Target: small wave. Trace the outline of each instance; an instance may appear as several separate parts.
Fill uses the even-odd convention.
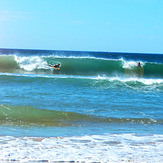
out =
[[[151,124],[163,124],[163,120],[161,119],[159,120],[147,118],[116,118],[112,117],[106,118],[95,117],[95,116],[81,114],[73,112],[56,111],[52,110],[37,109],[29,106],[18,106],[4,105],[0,105],[0,121],[1,125],[16,125],[20,126],[27,125],[52,126],[74,126],[78,124],[82,124],[82,122],[86,122],[91,123],[91,122],[104,123],[132,123]]]
[[[115,77],[99,76],[101,75],[95,76],[89,76],[71,75],[60,75],[54,74],[56,75],[37,74],[30,74],[12,73],[0,73],[0,75],[1,77],[5,76],[12,77],[22,77],[35,78],[39,78],[56,79],[66,79],[83,80],[89,80],[88,82],[93,80],[102,84],[101,82],[104,82],[110,84],[110,83],[114,83],[114,85],[119,85],[120,83],[133,84],[136,86],[144,85],[148,86],[157,84],[161,86],[163,86],[163,79],[156,79],[138,78],[129,78],[119,77]],[[2,77],[1,79],[1,80],[3,79]]]
[[[160,84],[163,83],[163,79],[146,79],[140,78],[142,79],[138,78],[124,78],[126,79],[122,78],[112,78],[109,80],[113,81],[117,81],[116,80],[126,83],[133,82],[138,82],[143,84],[146,85]]]

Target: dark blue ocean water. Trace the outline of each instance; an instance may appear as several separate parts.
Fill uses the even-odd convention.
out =
[[[120,143],[127,151],[133,149],[132,143],[137,141],[137,152],[143,153],[143,148],[139,149],[141,142],[140,137],[147,143],[143,146],[149,146],[151,142],[158,145],[155,146],[151,145],[152,150],[147,151],[148,154],[137,161],[143,161],[144,158],[149,157],[154,158],[152,151],[156,150],[160,151],[157,154],[158,161],[163,159],[160,154],[163,149],[162,141],[163,133],[163,55],[159,54],[150,54],[95,52],[55,51],[0,49],[0,134],[3,144],[6,140],[6,136],[12,136],[8,138],[12,145],[16,143],[24,149],[22,141],[28,136],[29,148],[35,148],[35,145],[30,145],[30,140],[35,141],[33,137],[41,137],[41,139],[48,139],[48,143],[52,143],[51,137],[56,138],[55,142],[58,141],[57,137],[64,139],[70,144],[69,149],[78,144],[80,149],[85,150],[82,143],[88,146],[93,142],[99,147],[95,151],[99,152],[105,150],[111,155],[111,151],[104,148],[106,141],[108,146],[114,146],[115,150],[115,157],[112,158],[108,156],[103,157],[97,154],[95,161],[102,160],[104,161],[109,160],[116,161],[120,159],[118,155],[123,155],[125,159],[130,160],[127,152],[124,156],[123,152],[119,153],[120,149]],[[27,152],[28,148],[22,151],[19,147],[19,156],[14,151],[12,157],[5,151],[0,158],[14,158],[19,160],[24,159],[26,155],[22,152]],[[81,156],[85,160],[93,160],[87,158],[88,152],[81,154],[77,154],[77,160],[81,160]],[[55,70],[47,65],[53,65],[58,63],[61,64],[60,70]],[[62,149],[63,155],[57,158],[59,160],[64,157],[70,160],[70,156],[66,156],[66,150]],[[57,156],[51,158],[48,154],[44,156],[48,160],[56,160]],[[39,159],[31,155],[28,159]],[[95,140],[102,140],[100,146]],[[44,144],[41,140],[39,148]],[[134,153],[131,152],[133,157],[136,157]],[[75,136],[75,142],[71,141]],[[8,144],[11,150],[13,146]],[[137,66],[140,61],[141,67]],[[17,142],[15,136],[20,140]],[[45,150],[49,150],[47,145]],[[127,143],[123,144],[126,139]],[[96,134],[98,138],[94,138]],[[40,153],[44,152],[40,149]]]

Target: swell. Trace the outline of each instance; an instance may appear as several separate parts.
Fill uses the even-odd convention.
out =
[[[19,68],[19,66],[17,62],[15,61],[15,57],[11,55],[10,56],[2,55],[0,57],[0,68],[3,69],[14,69]]]
[[[98,75],[115,76],[130,77],[159,78],[163,78],[163,65],[162,63],[150,62],[144,62],[140,61],[142,66],[143,67],[138,67],[137,63],[139,62],[133,60],[131,61],[127,61],[123,59],[109,59],[90,57],[75,57],[71,56],[67,57],[53,56],[25,56],[1,55],[0,58],[0,72],[19,73],[44,74],[51,74],[80,75],[93,76]],[[53,69],[48,66],[49,65],[53,65],[58,63],[62,64],[61,65],[60,71],[53,70]]]
[[[18,106],[4,105],[0,105],[0,124],[3,125],[8,125],[25,126],[29,126],[33,125],[38,126],[75,126],[79,124],[86,123],[128,123],[149,124],[163,124],[163,120],[162,119],[158,119],[142,118],[116,118],[112,117],[104,118],[88,115],[81,114],[73,112],[56,111],[52,110],[42,110],[38,109],[28,106]]]
[[[97,76],[88,76],[68,75],[56,75],[36,74],[29,74],[9,73],[0,73],[0,84],[2,85],[7,83],[12,85],[15,84],[19,86],[19,84],[26,83],[30,83],[28,84],[35,83],[43,83],[48,85],[50,82],[54,83],[54,81],[57,83],[69,83],[81,86],[92,87],[96,88],[97,89],[113,89],[111,88],[129,89],[146,91],[150,90],[161,91],[163,90],[163,79],[155,79],[135,78],[127,78],[117,77]]]
[[[109,60],[97,58],[82,58],[78,57],[80,58],[45,58],[48,64],[52,64],[52,65],[57,63],[61,63],[61,73],[65,74],[69,74],[88,75],[96,75],[101,74],[114,75],[112,74],[116,72],[119,73],[123,73],[123,71],[122,62],[119,60]]]
[[[147,63],[146,65],[145,63],[144,69],[144,73],[149,76],[152,77],[153,77],[157,76],[162,78],[163,76],[163,64],[151,63]]]

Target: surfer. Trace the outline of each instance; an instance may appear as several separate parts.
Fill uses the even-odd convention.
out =
[[[138,66],[141,67],[141,63],[139,62],[138,61]]]
[[[60,69],[60,63],[53,65],[47,65],[56,69]]]

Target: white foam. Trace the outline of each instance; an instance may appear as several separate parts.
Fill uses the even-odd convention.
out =
[[[47,62],[42,59],[42,58],[37,56],[31,57],[23,57],[15,56],[15,61],[19,64],[20,68],[21,68],[27,71],[31,71],[37,69],[48,69]]]
[[[159,84],[163,83],[163,79],[155,79],[141,78],[134,77],[132,78],[118,77],[112,77],[102,76],[98,75],[97,77],[92,77],[92,79],[102,80],[106,80],[114,82],[115,81],[119,81],[124,83],[129,82],[138,82],[142,83],[146,85]]]
[[[0,72],[0,75],[12,76],[16,76],[20,77],[18,76],[29,77],[33,77],[50,78],[56,78],[60,79],[64,78],[66,79],[70,78],[75,79],[86,79],[97,80],[102,81],[100,80],[104,80],[108,81],[107,80],[112,82],[117,81],[124,83],[131,82],[139,82],[145,85],[161,84],[163,83],[163,79],[155,79],[139,78],[129,78],[119,77],[115,77],[99,76],[101,75],[95,76],[86,76],[70,75],[52,75],[36,74],[29,74],[13,73],[4,73]]]
[[[7,159],[19,160],[25,162],[32,160],[65,161],[82,161],[117,162],[131,161],[132,162],[156,162],[158,163],[163,161],[163,135],[147,135],[121,134],[109,134],[105,135],[95,135],[91,136],[71,137],[52,137],[48,138],[38,137],[22,137],[4,136],[0,137],[0,160]]]
[[[138,61],[126,61],[122,59],[123,63],[123,68],[126,69],[133,69],[133,68],[138,66]],[[145,64],[146,63],[140,62],[141,66],[144,66]]]

